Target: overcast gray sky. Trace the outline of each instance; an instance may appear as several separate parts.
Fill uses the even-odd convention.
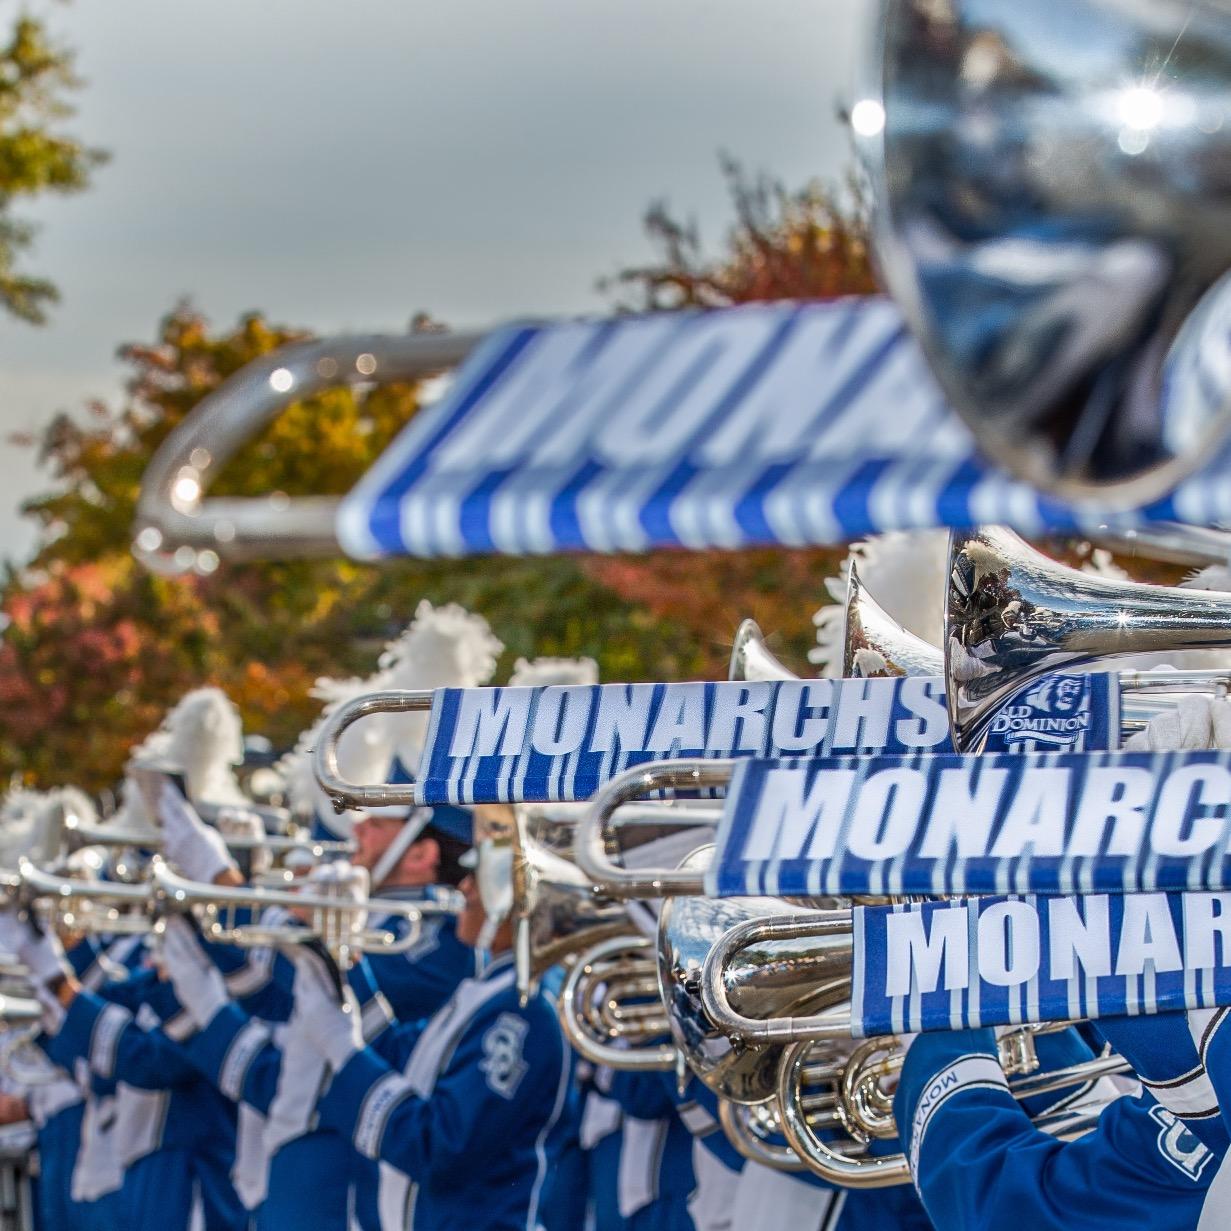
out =
[[[647,254],[640,221],[649,201],[664,196],[716,242],[731,214],[716,157],[721,149],[792,184],[842,175],[850,148],[833,112],[857,94],[863,0],[170,0],[37,0],[32,4],[76,51],[85,82],[73,131],[113,154],[87,194],[27,210],[43,226],[28,267],[57,281],[64,299],[42,330],[0,319],[0,432],[31,428],[91,397],[115,398],[123,372],[113,357],[119,343],[152,339],[157,320],[186,295],[221,325],[250,308],[321,331],[401,329],[418,308],[458,326],[490,324],[510,315],[601,311],[595,279]],[[21,556],[31,542],[15,511],[21,498],[42,485],[28,453],[0,442],[0,555]],[[18,9],[3,3],[6,23]]]

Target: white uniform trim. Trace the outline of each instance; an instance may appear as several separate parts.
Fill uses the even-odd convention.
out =
[[[270,1037],[268,1027],[256,1020],[250,1020],[238,1032],[227,1049],[220,1067],[218,1085],[221,1092],[229,1099],[235,1102],[241,1102],[244,1082],[251,1062]]]
[[[250,949],[247,961],[241,966],[224,978],[225,987],[233,1000],[251,996],[267,985],[271,977],[274,958],[274,951],[266,946]]]
[[[953,1061],[931,1079],[916,1107],[911,1127],[910,1168],[913,1175],[917,1175],[921,1148],[926,1131],[936,1111],[953,1095],[970,1088],[989,1088],[1007,1090],[1007,1082],[999,1061],[988,1055],[976,1054],[961,1057]]]
[[[1217,1095],[1211,1081],[1203,1068],[1195,1068],[1183,1076],[1164,1082],[1153,1082],[1142,1078],[1141,1083],[1154,1097],[1158,1103],[1178,1117],[1186,1119],[1216,1118],[1220,1113]]]
[[[89,1042],[88,1053],[90,1068],[99,1076],[109,1080],[113,1075],[116,1059],[119,1037],[125,1027],[132,1019],[128,1011],[118,1004],[108,1004],[99,1014],[93,1025]]]
[[[410,1084],[400,1073],[389,1073],[379,1079],[370,1088],[364,1098],[354,1132],[354,1144],[357,1151],[370,1159],[375,1160],[379,1157],[381,1140],[389,1117],[394,1108],[413,1093]]]

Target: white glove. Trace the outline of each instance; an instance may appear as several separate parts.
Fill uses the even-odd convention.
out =
[[[1125,744],[1125,749],[1148,751],[1204,750],[1215,746],[1215,722],[1213,706],[1219,703],[1202,694],[1182,696],[1177,706],[1166,710],[1151,718],[1145,730],[1135,733]],[[1220,715],[1222,727],[1227,727],[1227,718]]]
[[[294,982],[294,1007],[287,1029],[299,1033],[335,1072],[340,1070],[355,1052],[363,1048],[361,1016],[345,983],[344,1001],[339,1003],[336,987],[319,956],[299,948],[293,955],[296,971]]]
[[[1220,749],[1226,749],[1231,748],[1231,701],[1223,699],[1216,699],[1211,702],[1211,717],[1213,733],[1213,747]]]
[[[0,950],[11,952],[28,971],[35,995],[43,1009],[43,1029],[50,1037],[58,1034],[67,1012],[49,985],[72,973],[58,940],[52,932],[39,932],[27,921],[18,917],[14,910],[0,912]]]
[[[199,1029],[203,1029],[230,1000],[222,973],[216,968],[199,942],[191,927],[184,919],[173,917],[166,921],[161,944],[161,964],[177,998]]]
[[[0,949],[12,953],[29,972],[31,980],[35,985],[43,987],[59,978],[71,973],[58,940],[52,932],[39,932],[28,922],[20,918],[12,911],[0,912]]]
[[[221,834],[204,823],[190,804],[171,782],[164,782],[158,794],[157,816],[164,833],[164,854],[189,880],[211,883],[223,871],[237,869]]]

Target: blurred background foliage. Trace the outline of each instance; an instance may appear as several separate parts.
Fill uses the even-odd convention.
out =
[[[843,551],[663,552],[640,556],[400,561],[369,567],[344,560],[224,565],[213,574],[174,579],[149,573],[130,554],[130,538],[141,473],[160,441],[200,400],[247,362],[308,333],[252,313],[230,326],[216,326],[184,302],[159,323],[153,341],[123,346],[127,392],[115,408],[100,402],[58,417],[40,436],[22,441],[48,474],[47,491],[24,506],[40,532],[34,558],[4,575],[0,604],[7,622],[0,637],[0,770],[41,786],[72,782],[95,792],[115,783],[130,749],[187,689],[209,683],[223,687],[241,708],[247,728],[286,748],[319,711],[309,691],[317,676],[369,674],[383,645],[409,621],[420,599],[458,603],[485,616],[506,647],[500,678],[520,655],[592,655],[606,680],[723,678],[736,624],[747,615],[758,618],[778,653],[802,670],[814,639],[811,615],[826,599],[822,581],[839,567]],[[859,194],[809,184],[795,191],[726,163],[734,220],[716,251],[707,251],[695,229],[659,202],[645,216],[655,262],[618,272],[601,283],[617,311],[709,307],[758,300],[829,297],[874,289]],[[0,300],[16,315],[38,321],[55,288],[27,277],[24,292],[11,282],[14,254],[29,238],[6,221],[9,201],[25,192],[78,190],[101,155],[58,134],[72,77],[68,56],[50,50],[37,22],[21,19],[10,47],[0,51]],[[418,388],[390,385],[365,394],[334,389],[292,407],[228,466],[213,490],[221,494],[332,494],[346,491],[420,407]],[[5,98],[23,82],[37,105],[19,120]],[[24,139],[32,152],[25,161],[13,151]],[[437,327],[420,313],[411,328]]]

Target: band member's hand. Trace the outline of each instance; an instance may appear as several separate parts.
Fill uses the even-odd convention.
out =
[[[223,976],[213,963],[199,942],[191,926],[182,918],[167,919],[161,946],[161,965],[178,999],[200,1030],[204,1029],[229,1000]]]
[[[363,1047],[361,1019],[352,999],[345,997],[340,1001],[336,983],[320,957],[303,948],[295,952],[294,1008],[288,1029],[301,1033],[320,1056],[335,1071],[340,1070],[355,1052]]]

